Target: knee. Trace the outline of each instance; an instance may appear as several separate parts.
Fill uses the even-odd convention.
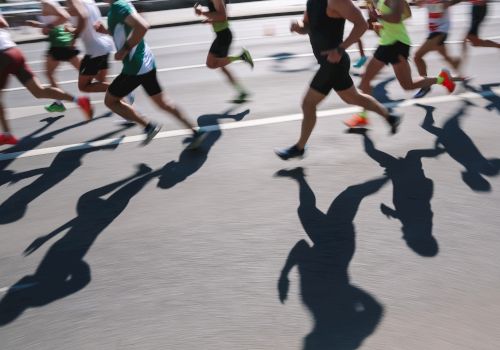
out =
[[[104,102],[106,106],[107,107],[112,110],[115,105],[119,100],[115,97],[112,96],[108,93],[106,93],[105,97]]]
[[[206,62],[206,66],[210,69],[214,69],[218,68],[215,61],[211,60],[207,60]]]
[[[423,54],[419,53],[421,52],[416,52],[414,56],[414,60],[417,61],[422,61],[423,59]]]
[[[401,87],[405,90],[407,91],[409,90],[413,90],[414,88],[413,84],[412,82],[408,82],[404,81],[406,82],[400,82]]]
[[[78,84],[78,89],[83,92],[89,92],[88,89],[88,83],[79,81]]]
[[[32,94],[35,98],[39,99],[44,97],[44,88],[36,86],[37,87],[32,88],[31,91]]]
[[[301,107],[304,112],[311,111],[315,111],[317,106],[315,103],[307,99],[304,99],[302,103]]]

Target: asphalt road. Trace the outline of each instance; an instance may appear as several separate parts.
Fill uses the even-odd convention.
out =
[[[168,93],[200,126],[210,126],[212,131],[200,152],[185,151],[182,127],[150,105],[142,91],[136,97],[141,112],[164,123],[164,133],[145,148],[139,145],[141,130],[116,124],[117,117],[107,115],[100,95],[94,95],[98,118],[87,124],[79,111],[71,107],[63,117],[45,114],[42,101],[35,101],[13,80],[3,95],[15,134],[24,138],[18,147],[0,149],[0,349],[15,349],[378,349],[495,350],[500,342],[500,273],[499,160],[500,97],[497,49],[472,48],[465,68],[473,80],[449,97],[439,86],[423,100],[415,101],[397,85],[389,68],[376,80],[376,96],[387,103],[396,102],[405,117],[399,134],[390,137],[384,123],[374,115],[367,135],[346,134],[341,121],[355,111],[332,94],[321,106],[322,114],[304,160],[283,162],[273,154],[273,148],[293,144],[300,129],[300,100],[316,68],[307,39],[287,32],[289,17],[234,21],[234,53],[246,45],[257,60],[253,71],[241,63],[231,68],[253,94],[251,103],[235,107],[227,102],[234,94],[219,72],[202,67],[212,36],[210,28],[202,25],[151,30],[147,38],[154,50],[162,84]],[[467,29],[469,8],[462,4],[453,10],[452,54],[460,53],[458,42]],[[43,71],[44,42],[21,46],[35,71]],[[418,9],[409,25],[416,46],[426,36],[425,13]],[[484,37],[498,37],[500,5],[494,3],[483,31]],[[64,89],[76,92],[76,72],[65,65],[57,75]],[[429,72],[437,72],[442,64],[437,56],[429,55]],[[376,47],[376,38],[369,32],[363,40],[368,49]],[[119,73],[119,64],[113,63],[111,74]]]

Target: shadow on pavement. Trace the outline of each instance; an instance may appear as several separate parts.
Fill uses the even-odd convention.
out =
[[[83,259],[97,238],[123,211],[127,206],[129,202],[152,178],[151,169],[142,164],[133,175],[105,186],[89,191],[80,197],[77,204],[77,216],[48,234],[40,237],[31,243],[24,252],[28,256],[46,242],[60,233],[67,231],[67,233],[50,247],[33,275],[25,276],[10,288],[0,302],[0,327],[13,321],[23,313],[26,308],[43,306],[72,294],[84,288],[91,280],[91,269]],[[101,198],[108,195],[107,199]]]
[[[278,53],[270,56],[273,60],[273,64],[271,66],[271,70],[275,72],[282,73],[296,73],[310,71],[314,71],[317,66],[317,62],[311,63],[307,63],[305,66],[297,68],[288,68],[287,63],[294,59],[295,54],[286,52]]]
[[[442,146],[449,155],[453,159],[466,169],[462,173],[462,179],[472,190],[482,192],[491,191],[491,185],[483,176],[494,176],[498,175],[500,167],[500,159],[486,159],[481,153],[472,140],[462,129],[460,125],[460,121],[469,107],[474,105],[469,102],[465,101],[460,109],[446,121],[442,128],[434,126],[434,122],[433,113],[436,107],[418,104],[417,106],[424,108],[427,113],[422,124],[423,129],[436,136],[436,147]]]
[[[100,119],[106,118],[112,115],[112,113],[108,112],[89,121],[83,121],[49,132],[42,134],[41,133],[65,116],[61,115],[56,117],[48,117],[39,121],[46,123],[36,130],[20,139],[18,143],[0,152],[0,154],[6,154],[17,153],[20,155],[25,152],[34,149],[43,143],[52,139],[56,136],[64,132],[87,124]],[[15,161],[15,157],[14,159],[0,161],[0,186],[1,186],[12,181],[18,181],[31,176],[40,175],[36,172],[24,172],[22,176],[9,170],[5,170],[11,163]]]
[[[500,86],[500,83],[481,84],[479,89],[465,82],[464,84],[465,88],[476,93],[480,94],[491,103],[484,107],[490,111],[496,109],[499,114],[500,112],[500,97],[492,89],[496,87]]]
[[[388,178],[384,177],[348,187],[334,199],[326,214],[320,211],[316,206],[316,198],[305,178],[302,167],[291,170],[281,170],[275,175],[293,179],[298,182],[300,202],[298,214],[304,229],[313,243],[312,247],[304,240],[300,240],[290,251],[278,282],[279,299],[283,304],[288,297],[289,284],[288,275],[293,267],[297,266],[300,277],[300,289],[303,302],[311,312],[314,319],[314,328],[304,339],[303,350],[332,349],[358,349],[365,339],[374,332],[383,315],[383,307],[376,299],[366,292],[350,283],[348,268],[355,251],[355,229],[353,221],[363,198],[375,193],[387,182]]]
[[[0,225],[11,223],[20,219],[24,216],[30,203],[50,189],[54,187],[68,177],[82,165],[82,160],[85,155],[102,150],[115,150],[118,146],[120,142],[112,142],[110,144],[98,147],[93,147],[63,151],[58,153],[49,167],[45,168],[31,170],[21,173],[17,173],[11,177],[10,183],[15,183],[20,179],[27,178],[36,174],[42,174],[35,181],[21,189],[4,201],[0,206]],[[132,126],[125,126],[114,131],[104,134],[97,138],[87,141],[89,143],[100,140],[104,140],[114,135],[131,127]]]
[[[432,233],[433,225],[433,213],[431,207],[431,201],[433,194],[433,181],[425,176],[421,159],[425,157],[436,157],[444,152],[443,148],[409,150],[404,158],[396,158],[386,153],[376,149],[372,141],[365,132],[363,136],[365,152],[382,167],[385,169],[385,173],[393,183],[393,201],[394,209],[382,203],[380,207],[382,213],[388,217],[398,219],[402,225],[403,238],[408,246],[417,254],[427,257],[432,257],[438,254],[438,243]]]
[[[200,116],[197,121],[199,126],[206,129],[209,132],[201,147],[195,151],[187,149],[183,150],[179,157],[178,161],[172,161],[166,164],[159,172],[159,178],[158,187],[164,189],[172,188],[177,184],[185,180],[199,170],[207,160],[209,151],[219,138],[221,137],[222,133],[219,127],[219,120],[224,119],[232,119],[236,121],[242,120],[251,110],[247,110],[236,114],[229,114],[233,111],[231,109],[223,114],[209,114]]]

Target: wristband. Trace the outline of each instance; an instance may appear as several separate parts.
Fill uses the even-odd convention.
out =
[[[343,47],[340,46],[339,45],[336,49],[338,53],[342,56],[346,51]]]

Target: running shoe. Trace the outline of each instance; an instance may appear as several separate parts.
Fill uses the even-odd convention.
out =
[[[206,138],[208,134],[204,131],[200,130],[198,131],[194,131],[193,137],[192,140],[187,148],[187,149],[192,150],[194,150],[200,147],[203,142]]]
[[[420,89],[414,96],[414,98],[419,99],[417,98],[422,98],[428,94],[431,91],[431,87],[429,86],[430,87],[425,87]]]
[[[284,160],[287,160],[293,158],[300,158],[300,159],[304,158],[305,150],[305,149],[301,150],[300,151],[296,145],[295,145],[288,148],[280,149],[275,149],[275,152],[277,156]]]
[[[14,145],[18,143],[18,142],[17,138],[10,134],[9,134],[4,133],[0,134],[0,145]]]
[[[447,69],[442,69],[440,73],[439,72],[439,77],[443,78],[444,79],[442,83],[443,86],[447,88],[450,93],[452,93],[455,89],[456,84],[453,82],[452,77],[450,73]]]
[[[77,100],[77,104],[82,110],[85,114],[85,117],[89,120],[91,120],[93,117],[93,110],[92,106],[88,97],[78,97]]]
[[[150,143],[156,135],[157,135],[161,128],[162,127],[158,125],[150,122],[146,127],[144,130],[145,135],[145,139],[143,140],[142,145],[144,146]]]
[[[250,65],[253,70],[254,67],[254,63],[252,57],[250,53],[247,49],[243,48],[242,54],[240,56],[242,60]]]
[[[347,127],[351,128],[362,127],[366,127],[368,124],[368,119],[365,117],[363,117],[358,114],[355,115],[349,119],[344,121],[344,123]]]
[[[238,95],[235,99],[231,100],[231,102],[236,104],[240,104],[244,103],[248,101],[247,98],[249,97],[249,93],[244,91],[243,91],[238,94]]]
[[[390,126],[391,130],[391,134],[396,134],[400,125],[402,120],[402,116],[395,114],[391,114],[387,120]]]
[[[44,107],[46,111],[50,112],[51,113],[59,113],[67,111],[63,103],[59,101],[54,101],[53,103],[49,105]]]
[[[355,68],[360,68],[366,63],[367,59],[367,57],[365,56],[361,56],[355,63],[353,66]]]

